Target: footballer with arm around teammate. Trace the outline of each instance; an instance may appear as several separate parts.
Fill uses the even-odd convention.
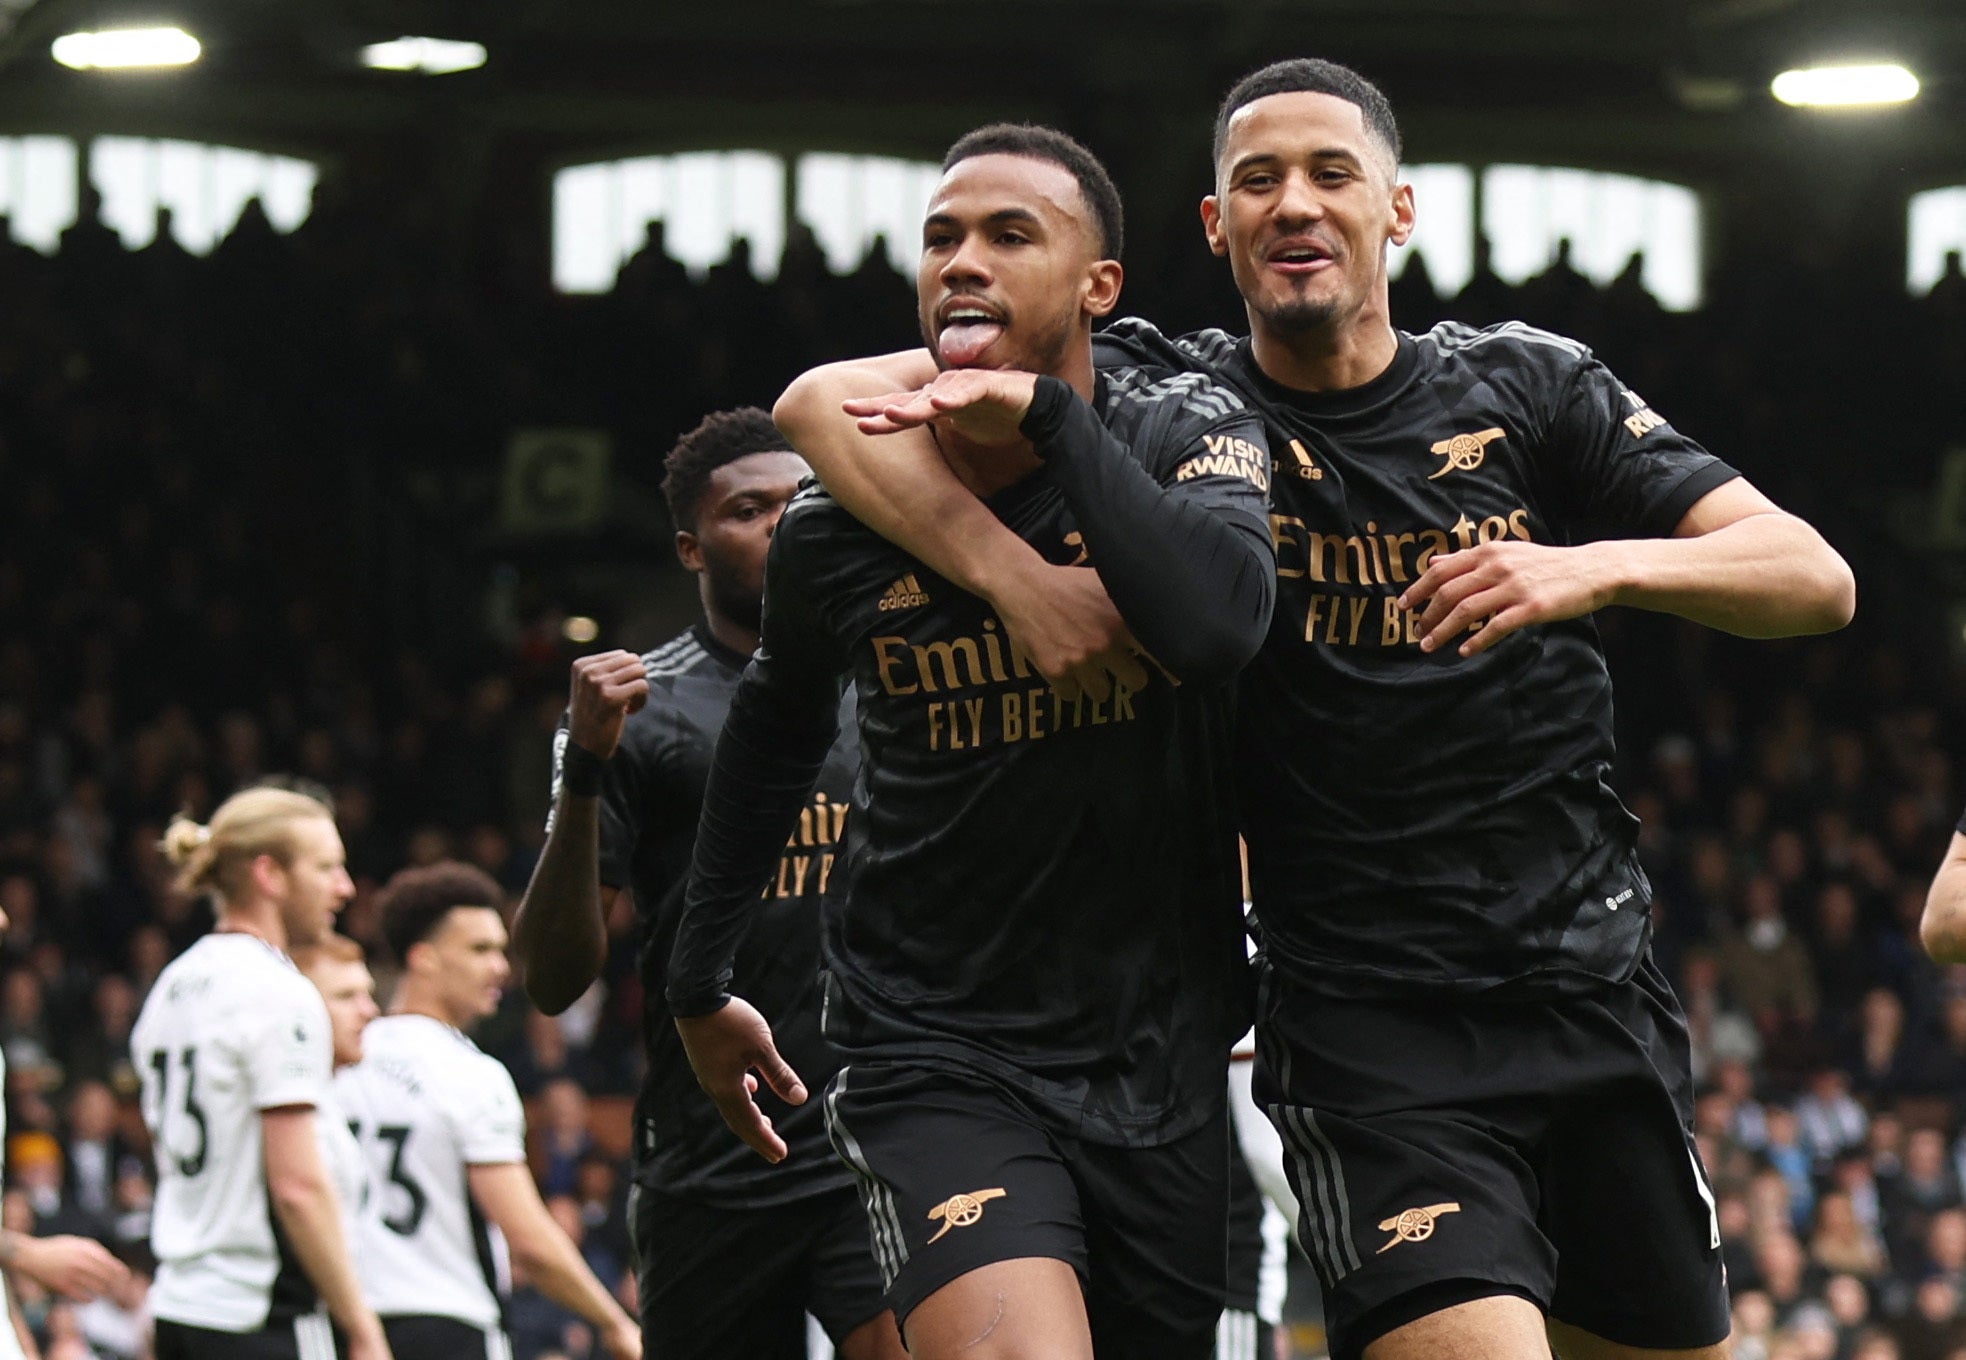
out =
[[[805,1312],[819,1320],[845,1360],[901,1360],[850,1174],[827,1142],[821,1110],[765,1100],[790,1152],[782,1166],[766,1165],[735,1141],[695,1081],[662,993],[713,749],[744,666],[757,647],[766,551],[780,514],[810,471],[760,409],[742,408],[709,415],[666,456],[663,489],[675,523],[677,556],[698,579],[704,618],[645,657],[617,651],[575,662],[572,697],[556,760],[556,809],[542,858],[514,923],[514,957],[533,999],[555,1011],[590,984],[599,969],[604,917],[619,890],[629,891],[637,914],[647,1070],[638,1096],[630,1224],[637,1258],[641,1320],[647,1350],[668,1360],[718,1360],[729,1355],[798,1360],[806,1353]],[[829,1080],[839,1060],[819,1035],[819,912],[834,869],[858,758],[850,708],[794,835],[783,847],[761,914],[735,961],[738,986],[766,1014],[789,1060],[819,1082]],[[563,939],[584,937],[570,968],[558,957]]]
[[[1324,1283],[1335,1356],[1395,1360],[1451,1349],[1468,1354],[1577,1357],[1721,1352],[1729,1323],[1709,1186],[1687,1133],[1691,1095],[1684,1022],[1650,955],[1650,887],[1635,857],[1635,823],[1611,790],[1610,684],[1590,612],[1611,603],[1661,610],[1751,637],[1840,628],[1855,608],[1851,572],[1821,537],[1678,431],[1577,343],[1518,324],[1401,334],[1388,316],[1385,249],[1411,235],[1415,210],[1390,106],[1368,81],[1333,63],[1301,59],[1257,71],[1230,91],[1217,120],[1214,190],[1201,207],[1209,247],[1230,262],[1253,332],[1244,341],[1215,331],[1171,342],[1143,323],[1122,323],[1101,337],[1101,361],[1210,373],[1263,412],[1272,450],[1279,601],[1269,641],[1242,681],[1238,769],[1265,960],[1256,1091],[1293,1156],[1306,1243]],[[997,558],[973,509],[968,542],[940,544],[959,482],[925,441],[858,438],[851,422],[816,407],[833,375],[809,383],[800,415],[829,432],[799,445],[854,513],[925,555],[986,572]],[[1606,1234],[1605,1223],[1646,1224],[1645,1234]]]
[[[927,424],[967,483],[1036,556],[1108,589],[1153,660],[1102,699],[1062,696],[1011,646],[991,605],[860,526],[816,489],[791,503],[771,545],[762,639],[718,744],[670,976],[669,999],[699,1078],[742,1137],[774,1159],[787,1150],[752,1098],[758,1078],[796,1104],[806,1092],[753,1007],[732,994],[731,958],[834,730],[843,676],[857,691],[863,762],[826,916],[822,1025],[846,1061],[823,1098],[833,1143],[857,1175],[888,1296],[915,1357],[1207,1357],[1222,1313],[1227,1194],[1226,1060],[1249,998],[1226,762],[1233,675],[1262,639],[1274,585],[1263,509],[1268,457],[1244,404],[1197,374],[1092,373],[1090,327],[1116,300],[1121,276],[1119,196],[1091,153],[1051,129],[995,126],[958,141],[927,211],[918,281],[920,320],[947,369],[924,404],[896,403],[883,421]]]
[[[353,892],[340,838],[326,804],[294,789],[255,786],[230,797],[203,826],[181,816],[165,831],[164,852],[178,868],[180,890],[213,896],[217,925],[160,973],[131,1032],[131,1051],[142,1080],[142,1111],[153,1142],[158,1179],[150,1237],[158,1266],[150,1294],[157,1360],[326,1360],[337,1352],[330,1317],[346,1336],[348,1360],[387,1360],[391,1353],[377,1317],[362,1296],[353,1266],[339,1198],[322,1156],[316,1117],[332,1079],[332,1030],[320,995],[294,967],[285,950],[311,945],[330,932],[335,915]]]
[[[395,874],[379,894],[384,933],[403,968],[391,1013],[367,1027],[362,1061],[338,1077],[335,1090],[370,1163],[377,1201],[362,1221],[360,1276],[395,1349],[403,1356],[443,1355],[468,1360],[510,1360],[511,1346],[503,1331],[504,1248],[545,1296],[587,1320],[613,1360],[641,1360],[640,1331],[547,1211],[526,1161],[524,1111],[508,1071],[471,1041],[466,1031],[496,1010],[509,974],[501,892],[491,877],[468,865],[441,862]]]

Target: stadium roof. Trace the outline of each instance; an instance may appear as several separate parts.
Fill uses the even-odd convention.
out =
[[[1824,147],[1888,145],[1898,173],[1927,179],[1966,169],[1966,97],[1949,73],[1966,69],[1966,6],[1948,0],[1484,0],[749,0],[707,5],[673,0],[0,0],[0,132],[129,132],[230,142],[331,157],[384,139],[447,139],[563,161],[622,151],[728,146],[934,154],[956,133],[987,118],[1020,115],[1060,123],[1099,143],[1190,150],[1221,90],[1243,70],[1278,56],[1312,53],[1348,61],[1382,82],[1399,108],[1417,158],[1523,159],[1710,177],[1752,159],[1808,157]],[[1768,94],[1768,79],[1787,65],[1845,55],[1903,60],[1926,82],[1922,98],[1901,110],[1825,116],[1783,109]],[[51,40],[74,29],[166,22],[188,28],[206,47],[196,67],[157,73],[72,73],[50,59]],[[483,69],[438,78],[370,71],[358,61],[362,46],[408,34],[477,40],[491,53]]]

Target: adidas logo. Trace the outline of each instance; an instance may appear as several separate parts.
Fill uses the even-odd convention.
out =
[[[922,589],[914,573],[910,573],[891,584],[879,600],[878,609],[882,612],[917,608],[930,603],[930,597]]]

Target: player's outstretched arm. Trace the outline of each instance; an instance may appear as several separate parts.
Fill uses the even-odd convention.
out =
[[[312,1106],[284,1106],[263,1110],[260,1115],[267,1191],[275,1214],[303,1268],[335,1321],[349,1337],[349,1360],[392,1360],[379,1319],[363,1298],[344,1234],[338,1197],[323,1163]]]
[[[1931,883],[1920,925],[1920,939],[1927,953],[1939,964],[1966,963],[1966,835],[1954,832],[1946,854]]]
[[[581,658],[573,662],[567,732],[557,757],[555,811],[544,848],[512,923],[511,956],[530,1001],[549,1016],[561,1013],[589,987],[607,962],[606,916],[612,897],[599,883],[599,806],[605,767],[618,748],[626,718],[645,704],[649,688],[640,656],[619,650]]]
[[[1525,626],[1571,618],[1614,603],[1669,613],[1743,637],[1770,638],[1832,631],[1849,623],[1855,608],[1855,581],[1846,563],[1809,524],[1782,511],[1744,479],[1734,479],[1704,494],[1685,514],[1669,539],[1610,539],[1563,548],[1507,539],[1436,557],[1400,600],[1401,607],[1419,609],[1422,650],[1434,651],[1474,628],[1479,628],[1460,647],[1462,655],[1476,654]]]
[[[522,1163],[472,1164],[467,1170],[470,1192],[481,1213],[504,1235],[515,1261],[545,1296],[583,1317],[594,1326],[606,1350],[616,1360],[639,1360],[642,1354],[640,1329],[586,1264],[579,1251],[545,1207],[528,1168]]]
[[[937,378],[937,365],[926,349],[824,365],[797,378],[774,406],[773,419],[815,470],[830,494],[862,522],[968,592],[990,601],[1033,666],[1068,697],[1082,689],[1097,701],[1108,696],[1113,673],[1137,688],[1140,677],[1126,626],[1100,583],[1081,572],[1050,565],[985,507],[948,466],[927,430],[850,415],[845,406],[877,411],[899,397],[916,396]]]
[[[39,1238],[9,1230],[0,1230],[0,1268],[25,1275],[51,1291],[74,1300],[89,1300],[111,1292],[127,1280],[129,1269],[101,1244],[85,1236],[61,1235]]]

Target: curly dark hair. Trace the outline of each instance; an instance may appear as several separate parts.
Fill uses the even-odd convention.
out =
[[[1101,239],[1101,258],[1119,260],[1125,247],[1122,201],[1107,169],[1089,149],[1065,133],[1038,124],[999,123],[983,126],[961,137],[949,149],[941,166],[945,173],[961,161],[978,156],[996,154],[1013,155],[1053,162],[1073,175],[1097,222]]]
[[[430,865],[401,870],[391,877],[377,895],[384,939],[399,961],[405,961],[410,947],[429,938],[453,909],[464,907],[502,909],[504,894],[494,879],[479,868],[455,861],[441,861]]]
[[[1329,94],[1358,106],[1367,127],[1383,144],[1397,166],[1402,154],[1401,136],[1389,100],[1375,84],[1347,66],[1319,58],[1296,58],[1275,62],[1244,76],[1232,86],[1219,107],[1214,127],[1213,156],[1219,162],[1230,120],[1239,109],[1260,99],[1277,94],[1304,92]]]
[[[790,450],[790,441],[778,431],[767,412],[751,405],[706,415],[698,425],[682,437],[664,460],[665,475],[661,487],[676,527],[693,533],[709,478],[719,468],[748,455]]]

